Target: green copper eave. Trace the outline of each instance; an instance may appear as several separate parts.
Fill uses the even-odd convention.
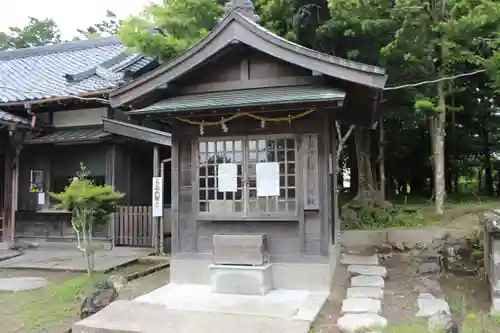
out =
[[[345,96],[344,92],[326,87],[316,86],[290,86],[286,87],[281,87],[250,89],[235,90],[176,96],[143,109],[128,112],[128,114],[141,114],[196,110],[238,107],[265,106],[263,105],[315,102],[336,101],[344,100]]]

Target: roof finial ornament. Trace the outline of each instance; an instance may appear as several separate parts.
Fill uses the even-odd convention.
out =
[[[227,15],[234,10],[240,10],[240,12],[250,19],[256,22],[257,24],[260,20],[260,17],[256,14],[254,8],[255,10],[252,0],[228,0],[225,5],[225,11],[226,15]]]

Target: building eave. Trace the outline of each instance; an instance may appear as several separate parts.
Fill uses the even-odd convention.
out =
[[[179,77],[204,63],[211,57],[233,43],[242,43],[269,55],[322,74],[376,89],[381,89],[386,85],[387,75],[384,69],[377,67],[359,63],[317,52],[288,41],[268,31],[236,11],[233,11],[201,41],[182,55],[172,60],[152,71],[116,89],[110,93],[111,107],[118,107],[131,102],[147,94]]]

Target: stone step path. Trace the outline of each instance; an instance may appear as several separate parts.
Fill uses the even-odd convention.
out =
[[[381,311],[385,282],[384,280],[387,276],[387,271],[385,267],[379,265],[379,260],[378,255],[366,256],[342,254],[340,262],[347,267],[350,277],[350,287],[347,289],[346,296],[342,304],[341,312],[342,316],[337,321],[338,328],[344,333],[355,333],[362,329],[377,327],[381,328],[387,326],[387,320],[381,316]]]
[[[415,316],[426,319],[429,332],[440,332],[449,327],[452,323],[451,313],[449,304],[445,299],[439,283],[437,274],[424,274],[420,279],[415,289],[419,291],[419,294],[417,300],[418,310]]]

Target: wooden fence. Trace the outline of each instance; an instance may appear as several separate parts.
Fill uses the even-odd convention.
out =
[[[153,225],[152,206],[120,206],[118,211],[115,216],[115,229],[114,227],[115,241],[115,245],[138,246],[142,246],[153,247]],[[170,208],[165,208],[163,220],[164,224],[163,230],[164,234],[170,234],[171,230],[170,225]]]

